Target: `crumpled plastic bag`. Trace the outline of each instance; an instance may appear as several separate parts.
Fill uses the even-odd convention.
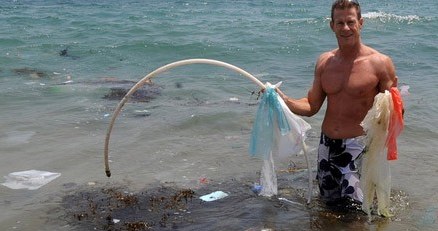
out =
[[[279,158],[284,158],[289,157],[294,154],[299,154],[304,152],[305,139],[307,138],[307,133],[311,128],[310,124],[309,124],[304,120],[300,117],[291,112],[287,105],[279,95],[277,100],[279,101],[284,113],[290,128],[289,132],[285,134],[279,134],[278,131],[280,130],[276,130],[276,139],[277,141],[275,146],[276,150],[275,149],[274,153],[278,153]]]
[[[269,154],[269,159],[264,159],[263,162],[260,178],[260,183],[261,189],[259,193],[257,193],[261,196],[270,197],[278,194],[277,176],[276,175],[273,157],[272,158],[272,153]]]
[[[4,177],[7,181],[1,184],[12,189],[23,189],[34,190],[38,189],[61,175],[60,173],[56,173],[44,171],[34,170],[29,170],[27,171],[13,172]]]
[[[402,95],[396,87],[392,87],[389,92],[387,89],[384,93],[380,93],[375,96],[373,106],[368,112],[361,124],[366,134],[366,145],[367,149],[363,157],[361,169],[361,188],[364,194],[364,200],[361,208],[370,216],[371,212],[371,208],[375,195],[377,196],[378,214],[388,217],[392,216],[389,211],[391,183],[391,177],[389,160],[396,160],[398,155],[397,150],[397,145],[396,140],[402,131],[404,126],[403,115],[403,106]],[[385,156],[385,148],[387,148],[387,152]]]
[[[269,197],[277,194],[278,190],[277,185],[277,180],[273,157],[273,153],[282,158],[284,158],[292,154],[297,154],[304,150],[304,141],[306,137],[306,132],[311,128],[309,124],[299,117],[292,113],[283,100],[274,89],[280,86],[282,82],[272,85],[268,82],[266,85],[265,91],[262,96],[252,131],[249,150],[250,156],[263,159],[262,169],[260,179],[261,190],[259,195]]]
[[[306,137],[306,133],[311,127],[305,120],[292,113],[283,100],[274,89],[281,85],[281,81],[275,85],[273,85],[268,82],[265,91],[262,96],[257,113],[255,122],[254,122],[251,136],[249,152],[251,156],[267,160],[271,152],[276,154],[280,157],[286,157],[292,154],[298,154],[303,150],[304,141]]]
[[[361,172],[361,177],[360,186],[364,194],[364,199],[362,205],[362,209],[370,216],[375,194],[377,196],[378,214],[385,216],[391,216],[389,209],[390,200],[391,180],[390,167],[385,150],[386,143],[391,116],[392,107],[392,101],[391,94],[388,90],[383,93],[380,93],[375,96],[372,108],[369,110],[361,124],[366,134],[366,151],[363,156],[360,172]]]

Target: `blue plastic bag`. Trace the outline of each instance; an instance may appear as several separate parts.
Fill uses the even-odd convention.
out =
[[[274,85],[269,84],[271,83],[266,83],[266,90],[262,96],[253,127],[250,141],[249,152],[250,156],[260,158],[266,160],[271,152],[277,155],[281,158],[285,158],[293,154],[298,154],[304,151],[304,142],[306,138],[306,133],[311,127],[308,123],[298,116],[291,112],[281,97],[276,93],[275,88],[281,84],[281,82]]]
[[[260,158],[265,160],[269,158],[269,155],[275,145],[275,137],[274,129],[278,128],[282,136],[290,132],[290,127],[284,112],[278,98],[278,94],[274,89],[278,86],[267,83],[267,86],[261,98],[255,121],[253,126],[250,143],[249,150],[250,156]]]
[[[310,203],[312,188],[312,179],[310,164],[308,160],[307,147],[305,144],[306,134],[311,127],[308,123],[298,116],[292,113],[281,97],[276,93],[275,88],[279,87],[281,82],[273,86],[269,83],[266,83],[265,93],[262,96],[253,127],[251,137],[249,150],[250,156],[263,159],[263,163],[260,178],[261,189],[259,195],[270,197],[277,194],[277,181],[274,163],[273,155],[277,155],[281,158],[290,157],[291,154],[305,153],[304,154],[309,171],[309,190],[308,203]]]

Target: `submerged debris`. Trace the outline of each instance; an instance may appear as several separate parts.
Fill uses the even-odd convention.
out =
[[[120,188],[105,188],[97,189],[87,192],[82,192],[66,196],[63,201],[63,205],[67,211],[67,219],[69,216],[74,227],[78,226],[87,229],[91,227],[101,230],[149,230],[155,228],[175,227],[182,223],[191,223],[190,209],[195,193],[192,189],[178,189],[170,187],[160,187],[146,192],[137,193],[127,192]]]
[[[44,71],[37,69],[25,67],[23,68],[16,68],[12,70],[15,74],[22,76],[28,76],[32,78],[33,79],[37,79],[47,77],[47,73]]]
[[[253,184],[253,178],[242,180],[236,180],[221,182],[210,181],[195,190],[191,188],[181,188],[172,183],[165,183],[157,185],[150,185],[145,189],[135,192],[130,191],[126,186],[104,186],[90,185],[74,188],[69,195],[63,197],[61,220],[65,220],[72,230],[126,230],[130,231],[151,230],[260,230],[264,229],[281,230],[290,230],[292,223],[295,227],[302,226],[310,227],[310,230],[324,230],[328,227],[342,227],[346,225],[360,229],[369,228],[368,218],[364,212],[355,208],[335,210],[316,198],[312,202],[311,206],[306,206],[305,194],[306,175],[300,172],[290,175],[279,174],[279,180],[280,184],[279,195],[269,198],[258,196],[251,191]],[[391,199],[394,206],[393,211],[396,215],[402,213],[408,203],[408,196],[402,192],[393,192]],[[201,196],[220,189],[230,195],[217,201],[206,202],[200,199]],[[391,220],[397,220],[398,216],[388,219],[374,216],[373,224],[377,225],[386,223]],[[272,217],[277,222],[271,223]],[[55,220],[60,221],[58,216]]]
[[[131,95],[131,100],[139,102],[148,102],[156,97],[161,94],[162,87],[151,83],[147,83],[140,88]],[[103,97],[104,99],[115,100],[121,100],[128,92],[134,84],[133,82],[129,81],[121,81],[107,80],[105,83],[113,84],[114,86],[110,88],[108,93]]]

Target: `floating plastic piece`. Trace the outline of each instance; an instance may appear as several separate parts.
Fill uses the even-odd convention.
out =
[[[251,188],[251,192],[252,190],[255,194],[259,194],[261,191],[263,187],[263,186],[256,183],[254,183],[254,184]]]
[[[120,219],[113,219],[113,223],[116,224],[120,222]]]
[[[404,85],[400,86],[400,92],[401,96],[406,96],[410,95],[409,88],[410,90],[410,86],[408,85]]]
[[[200,197],[200,199],[204,201],[209,202],[217,200],[224,198],[228,196],[228,194],[221,191],[216,191],[211,193]]]
[[[286,202],[293,205],[301,205],[303,204],[293,201],[289,200],[285,198],[280,198],[282,197],[278,198],[278,200]]]
[[[9,173],[8,176],[4,176],[6,182],[1,184],[7,187],[13,189],[22,189],[35,190],[41,187],[60,176],[60,173],[56,173],[44,171],[34,170],[27,170],[29,171],[24,171]]]

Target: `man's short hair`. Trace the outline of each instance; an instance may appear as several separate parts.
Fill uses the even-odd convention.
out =
[[[361,10],[359,2],[356,0],[337,0],[333,2],[331,10],[331,19],[333,22],[334,10],[337,9],[343,10],[345,9],[354,8],[352,7],[356,8],[358,20],[359,19],[362,17],[361,14]]]

